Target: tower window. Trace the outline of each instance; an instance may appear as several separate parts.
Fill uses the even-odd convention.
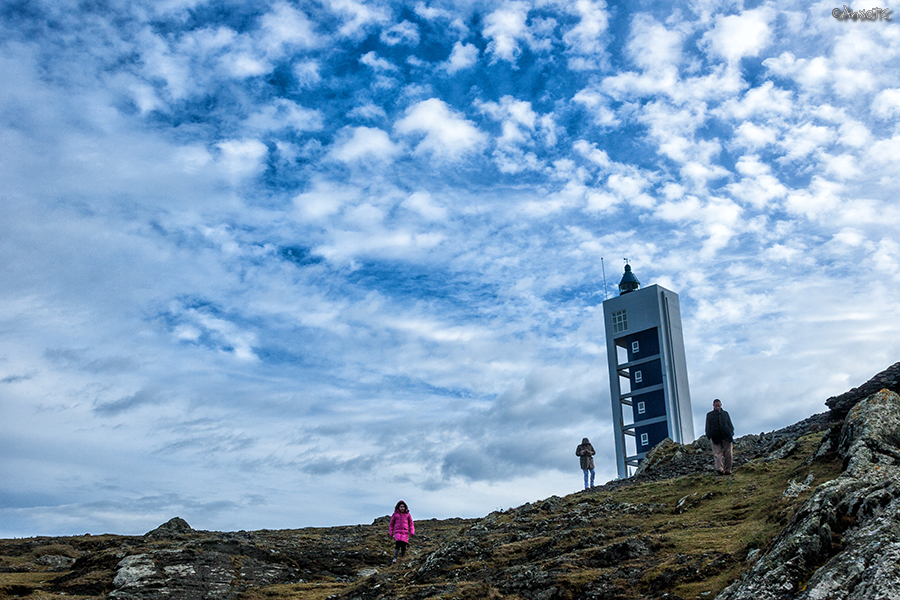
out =
[[[612,314],[613,326],[613,333],[618,333],[627,330],[627,319],[626,312],[623,308],[623,310],[617,311]]]
[[[635,354],[639,353],[640,350],[639,341],[633,341],[632,343],[631,350],[632,348],[632,353]]]
[[[635,383],[641,383],[642,381],[642,371],[635,371],[634,375]]]
[[[646,411],[645,402],[640,400],[637,404],[637,413],[640,414],[644,414]]]
[[[642,433],[641,436],[641,446],[645,446],[649,445],[649,438],[648,433]]]

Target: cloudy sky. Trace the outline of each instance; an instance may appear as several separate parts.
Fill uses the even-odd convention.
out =
[[[713,397],[722,397],[740,435],[774,430],[826,409],[823,403],[900,359],[900,210],[896,201],[900,180],[900,19],[836,19],[828,2],[607,2],[603,0],[417,1],[1,0],[0,25],[0,537],[94,533],[141,534],[178,515],[198,529],[229,530],[369,523],[404,498],[416,518],[476,516],[582,487],[575,446],[587,435],[597,450],[598,481],[615,478],[602,308],[629,259],[642,284],[661,284],[680,294],[696,431]]]

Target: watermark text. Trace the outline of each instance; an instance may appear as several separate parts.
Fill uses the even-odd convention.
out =
[[[858,20],[883,20],[892,21],[891,16],[892,10],[887,8],[882,8],[876,7],[868,10],[864,9],[856,11],[843,4],[843,10],[840,8],[834,8],[832,11],[832,16],[837,19]]]

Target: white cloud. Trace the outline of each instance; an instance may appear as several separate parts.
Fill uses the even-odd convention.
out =
[[[244,124],[250,129],[257,131],[277,131],[283,129],[289,129],[299,132],[319,130],[323,128],[323,117],[319,111],[307,109],[287,99],[277,99],[274,103],[249,116]]]
[[[455,13],[439,8],[435,8],[427,5],[423,2],[418,2],[414,8],[416,14],[426,20],[447,19],[452,19]]]
[[[589,189],[582,183],[576,180],[571,180],[566,182],[563,187],[537,199],[530,200],[524,203],[523,211],[531,217],[542,218],[554,213],[584,205]],[[597,207],[590,210],[603,210]],[[514,170],[510,172],[518,172]]]
[[[611,99],[598,89],[594,88],[586,88],[574,94],[573,101],[583,105],[588,109],[593,117],[594,122],[602,126],[614,126],[620,124],[615,112],[611,107]]]
[[[531,103],[523,100],[517,100],[511,96],[503,96],[499,102],[482,102],[476,103],[478,109],[496,121],[500,121],[503,125],[503,132],[497,142],[497,144],[515,146],[530,141],[531,131],[534,131],[537,120],[537,114],[531,108]]]
[[[744,122],[735,129],[735,136],[733,141],[736,145],[753,149],[759,149],[775,143],[777,139],[777,133],[773,128],[757,125],[751,122]]]
[[[878,243],[878,247],[873,251],[871,265],[878,271],[895,282],[900,282],[900,243],[891,238],[883,238]]]
[[[731,63],[749,56],[758,56],[760,52],[770,44],[772,35],[770,24],[773,14],[771,6],[765,5],[756,9],[742,12],[738,15],[720,16],[716,17],[714,28],[703,36],[703,41],[712,53],[722,57]]]
[[[549,50],[551,46],[551,37],[556,26],[555,20],[535,18],[529,26],[528,18],[531,7],[528,3],[514,0],[505,2],[502,6],[485,17],[482,35],[486,38],[491,40],[488,45],[487,52],[495,57],[493,61],[502,60],[515,64],[521,51],[520,44],[524,43],[530,49],[536,52]]]
[[[855,155],[846,153],[838,155],[834,155],[823,153],[821,157],[821,161],[824,167],[825,174],[837,180],[845,180],[859,177],[858,171],[859,157]]]
[[[416,152],[448,160],[457,160],[466,154],[476,151],[487,141],[487,136],[476,127],[474,123],[452,109],[440,99],[433,98],[416,103],[408,109],[405,116],[395,124],[395,130],[401,134],[420,134],[425,136],[417,143]]]
[[[436,201],[430,193],[426,192],[417,192],[412,194],[401,203],[407,209],[414,211],[426,219],[433,221],[440,221],[445,219],[448,213],[447,209]]]
[[[144,74],[150,78],[157,78],[165,82],[165,89],[171,97],[177,99],[185,98],[193,92],[195,83],[191,77],[191,57],[175,49],[170,49],[168,43],[159,35],[147,28],[139,34],[141,57],[144,64]],[[217,32],[220,46],[224,46],[230,43],[236,33],[226,28],[219,28]],[[201,31],[194,35],[202,38],[203,34],[209,31]]]
[[[618,196],[641,208],[651,208],[655,203],[654,197],[644,192],[651,183],[639,175],[611,174],[606,181],[607,188],[613,191]]]
[[[803,89],[803,91],[811,93],[821,93],[827,85],[833,78],[832,70],[829,66],[829,61],[826,57],[818,56],[811,59],[797,58],[792,52],[784,52],[777,57],[765,59],[762,64],[772,73],[795,80]]]
[[[320,177],[313,181],[312,188],[308,191],[301,193],[294,197],[293,202],[299,217],[303,219],[321,219],[337,213],[344,206],[352,203],[360,197],[360,190],[356,187],[340,184]]]
[[[702,204],[698,198],[694,196],[687,196],[675,201],[668,201],[661,204],[656,209],[655,214],[660,218],[668,221],[681,222],[695,220],[702,210]]]
[[[802,159],[830,145],[838,136],[833,129],[811,123],[804,123],[801,125],[795,126],[785,131],[782,139],[779,143],[785,150],[784,160],[791,161]]]
[[[519,41],[525,39],[527,35],[527,27],[526,23],[529,7],[525,2],[506,2],[503,7],[496,10],[484,18],[483,36],[491,40],[486,50],[501,60],[515,63],[520,52]]]
[[[354,162],[363,161],[384,163],[393,161],[402,150],[393,142],[385,131],[376,128],[362,127],[348,127],[339,132],[334,146],[329,153],[332,158],[345,162]]]
[[[811,220],[828,220],[831,214],[841,203],[843,188],[841,184],[827,180],[819,176],[813,176],[812,180],[807,189],[795,190],[788,194],[785,206],[790,212],[801,215]]]
[[[670,30],[646,14],[638,14],[632,20],[631,29],[627,45],[627,49],[632,61],[643,70],[651,72],[665,71],[678,66],[682,59],[682,37],[679,32]]]
[[[388,229],[380,227],[370,218],[374,215],[363,215],[371,219],[365,223],[362,215],[354,215],[358,218],[354,224],[360,225],[362,229],[352,230],[338,230],[333,232],[333,243],[319,246],[316,251],[332,262],[348,262],[360,257],[374,257],[401,258],[410,254],[431,249],[441,244],[445,238],[438,232],[420,233],[405,229]]]
[[[359,118],[371,120],[387,117],[387,113],[382,107],[372,103],[368,103],[360,106],[354,107],[348,114],[349,117],[354,118]]]
[[[864,148],[870,145],[873,137],[866,125],[854,119],[843,116],[840,120],[839,142],[847,146],[853,148]]]
[[[265,167],[264,160],[268,152],[267,146],[258,140],[250,139],[244,140],[230,140],[219,142],[216,146],[220,152],[218,163],[229,178],[236,182],[244,178],[253,176],[260,173]]]
[[[772,173],[771,167],[766,163],[762,162],[757,155],[744,155],[736,163],[736,170],[743,176],[740,181],[726,186],[729,192],[737,199],[749,204],[758,209],[764,209],[774,200],[784,198],[788,192],[788,188],[779,181]]]
[[[418,45],[420,37],[418,28],[415,24],[408,21],[404,21],[382,32],[380,36],[381,41],[390,46],[395,46],[401,44],[410,46],[414,46]]]
[[[549,145],[556,144],[555,125],[552,115],[544,115],[540,117],[533,110],[530,102],[517,100],[511,96],[503,96],[499,102],[477,102],[476,107],[482,112],[501,124],[501,135],[495,140],[496,146],[495,159],[503,172],[513,173],[528,169],[532,170],[541,168],[542,164],[533,152],[524,149],[535,145],[535,136],[541,129],[545,134],[542,141]]]
[[[610,166],[611,162],[608,155],[604,150],[597,148],[596,144],[590,143],[585,140],[578,140],[573,144],[573,148],[580,154],[602,168]]]
[[[360,57],[360,62],[372,68],[377,71],[397,71],[398,67],[389,61],[378,56],[375,51],[371,51]]]
[[[302,48],[306,49],[318,47],[324,42],[315,32],[315,27],[305,14],[284,2],[277,2],[272,9],[261,18],[262,42],[266,45],[267,53],[280,55],[288,48]]]
[[[896,168],[900,163],[900,135],[894,135],[893,137],[876,141],[868,148],[865,154],[867,163],[878,166]],[[882,169],[882,175],[889,173]]]
[[[585,210],[589,212],[608,212],[621,202],[619,198],[612,194],[599,190],[589,189],[585,191],[586,203]]]
[[[226,72],[232,76],[238,78],[242,78],[258,76],[270,72],[272,68],[272,64],[264,59],[245,52],[237,52],[224,55],[221,59],[221,63]]]
[[[734,119],[743,120],[753,117],[762,117],[769,120],[776,115],[790,115],[793,110],[793,102],[792,93],[787,90],[776,88],[772,81],[766,81],[761,86],[749,89],[740,99],[732,99],[723,103],[722,107],[716,110],[715,112]]]
[[[564,34],[562,39],[570,56],[569,61],[570,67],[578,70],[599,67],[598,59],[605,49],[604,38],[609,26],[609,17],[606,8],[606,0],[577,0],[573,3],[568,5],[569,10],[580,18],[578,23]]]
[[[318,61],[308,60],[294,64],[293,71],[301,87],[311,87],[317,84],[321,81],[320,66]]]
[[[479,52],[478,48],[473,44],[467,44],[457,41],[454,46],[449,57],[446,62],[442,63],[441,66],[446,72],[453,74],[459,71],[473,66],[477,63]]]
[[[871,104],[871,110],[876,116],[882,119],[888,119],[893,118],[900,114],[900,88],[884,89],[876,95]]]
[[[332,0],[326,5],[330,10],[342,18],[343,22],[339,29],[340,36],[351,38],[358,38],[364,35],[368,28],[374,25],[385,23],[389,21],[389,12],[384,8],[355,0]]]

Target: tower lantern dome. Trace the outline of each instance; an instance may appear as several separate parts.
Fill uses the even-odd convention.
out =
[[[620,295],[635,291],[640,288],[640,283],[636,276],[633,273],[630,264],[625,264],[625,271],[621,280],[618,286],[620,291]]]

